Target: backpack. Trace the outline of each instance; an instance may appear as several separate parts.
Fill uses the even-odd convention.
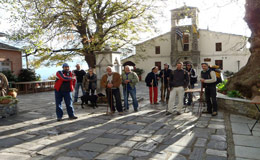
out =
[[[214,71],[216,75],[216,80],[217,78],[216,84],[222,83],[223,81],[221,75],[221,69],[220,71],[219,66],[215,65],[213,66],[211,66],[210,69]]]

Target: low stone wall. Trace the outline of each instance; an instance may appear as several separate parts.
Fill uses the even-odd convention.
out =
[[[222,109],[227,110],[233,113],[239,114],[252,118],[257,118],[259,114],[259,113],[256,108],[254,104],[250,104],[251,101],[246,99],[236,98],[232,98],[227,96],[220,93],[218,93],[217,97],[218,107]]]
[[[8,103],[10,104],[0,104],[0,118],[5,118],[10,116],[13,115],[17,114],[18,110],[17,103],[17,101],[13,101],[13,102]]]

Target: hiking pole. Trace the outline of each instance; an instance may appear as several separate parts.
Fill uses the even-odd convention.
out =
[[[164,75],[164,71],[163,73],[163,77],[162,90],[162,102],[164,102],[165,96],[165,91],[164,86],[165,88],[164,81],[164,77],[165,79]]]
[[[153,79],[152,81],[152,104],[154,104],[154,99],[153,86]]]

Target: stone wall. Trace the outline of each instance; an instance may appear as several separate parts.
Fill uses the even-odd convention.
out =
[[[5,118],[10,116],[13,115],[17,114],[18,110],[17,103],[17,101],[13,101],[13,102],[8,103],[10,104],[0,104],[0,118]]]
[[[239,114],[252,118],[257,118],[259,114],[259,113],[256,108],[255,105],[250,103],[251,101],[246,99],[234,98],[229,97],[220,93],[219,92],[217,98],[218,106],[219,108],[230,111],[232,113]]]

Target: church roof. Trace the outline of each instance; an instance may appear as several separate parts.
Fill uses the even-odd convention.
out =
[[[20,51],[21,51],[21,49],[8,45],[0,42],[0,49],[7,50]]]

